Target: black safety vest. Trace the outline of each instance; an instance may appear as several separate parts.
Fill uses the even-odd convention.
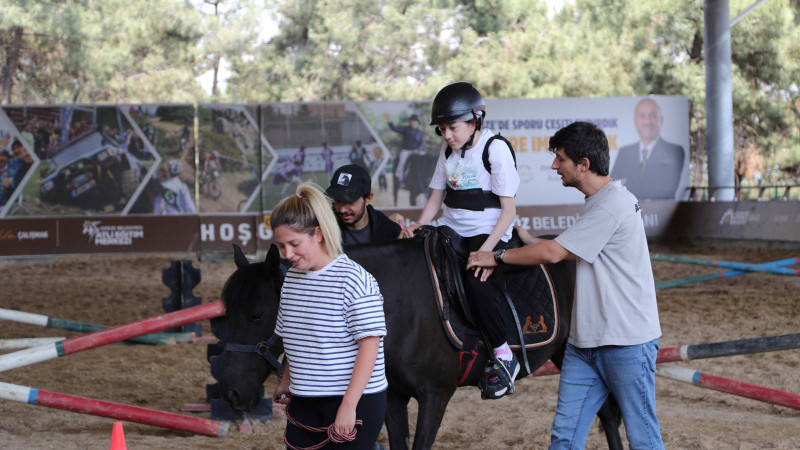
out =
[[[489,191],[484,191],[478,188],[465,190],[454,190],[447,186],[444,200],[444,204],[451,208],[465,209],[475,211],[482,211],[488,208],[501,208],[499,196]],[[482,159],[485,169],[491,174],[491,166],[489,160],[489,148],[493,140],[499,139],[506,143],[511,154],[516,168],[516,159],[512,144],[505,138],[499,134],[495,134],[488,139],[483,149]],[[445,151],[445,160],[452,154],[452,148],[448,146]]]

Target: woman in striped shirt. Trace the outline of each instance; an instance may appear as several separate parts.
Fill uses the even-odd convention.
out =
[[[336,448],[372,449],[380,431],[385,413],[387,384],[385,373],[382,338],[386,332],[382,295],[375,279],[362,267],[342,253],[341,234],[330,203],[320,188],[311,182],[299,185],[295,194],[282,200],[273,210],[269,220],[281,255],[293,265],[288,271],[282,288],[276,333],[282,337],[287,361],[282,379],[273,394],[274,402],[287,404],[287,424],[284,440],[289,448],[313,446],[326,441],[326,436],[307,428],[332,428]],[[356,434],[355,424],[361,422]]]

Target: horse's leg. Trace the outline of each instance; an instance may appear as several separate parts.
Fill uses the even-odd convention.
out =
[[[417,399],[418,403],[418,414],[413,445],[414,450],[430,449],[433,445],[446,409],[450,399],[455,391],[455,385],[453,388],[448,390],[440,390],[433,392],[422,393]]]
[[[608,445],[610,450],[620,450],[624,449],[621,439],[619,428],[621,417],[619,405],[613,395],[609,395],[597,414],[606,436]]]
[[[392,450],[407,450],[409,447],[409,432],[408,411],[407,409],[410,398],[409,396],[394,394],[391,389],[387,393],[387,404],[385,422],[389,439],[389,445]]]

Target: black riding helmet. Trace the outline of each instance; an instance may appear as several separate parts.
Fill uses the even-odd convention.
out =
[[[463,159],[467,147],[472,147],[475,134],[481,128],[483,119],[485,115],[485,104],[481,95],[473,85],[467,82],[455,82],[444,87],[437,93],[432,104],[430,125],[436,125],[436,134],[441,136],[439,125],[459,120],[475,120],[475,129],[462,149],[461,155]]]
[[[444,87],[438,92],[434,99],[432,104],[430,125],[438,125],[451,122],[461,118],[466,115],[472,115],[476,120],[477,129],[480,129],[481,123],[485,113],[485,104],[481,95],[473,85],[467,82],[455,82]],[[480,114],[476,113],[480,110]]]

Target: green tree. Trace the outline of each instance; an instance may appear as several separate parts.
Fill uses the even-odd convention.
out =
[[[5,3],[0,12],[0,43],[6,55],[19,43],[21,57],[14,61],[3,57],[3,83],[13,84],[5,101],[16,103],[128,102],[177,101],[183,102],[196,100],[204,94],[195,80],[199,16],[197,10],[185,2],[177,0],[154,2],[143,0],[112,0],[85,2],[20,0]],[[14,31],[22,29],[21,41],[13,40]]]
[[[232,60],[246,61],[250,59],[259,43],[259,33],[261,29],[262,11],[264,7],[264,2],[259,0],[204,0],[196,5],[201,12],[203,35],[198,44],[199,58],[196,73],[211,71],[213,79],[210,93],[213,100],[226,100],[226,97],[219,87],[225,66],[230,64]]]
[[[696,169],[696,184],[703,184],[701,169],[705,160],[705,62],[703,58],[703,3],[697,0],[596,2],[588,0],[578,0],[573,4],[568,4],[550,19],[543,19],[542,10],[508,1],[504,6],[518,19],[497,31],[481,36],[474,32],[467,33],[461,51],[448,61],[444,72],[455,78],[474,79],[486,95],[506,97],[579,97],[633,95],[686,95],[691,103],[692,156]],[[800,146],[798,138],[798,43],[797,4],[785,1],[763,3],[731,28],[733,95],[737,170],[740,177],[752,176],[754,165],[780,165],[787,175],[797,176],[800,168]],[[731,12],[734,16],[751,5],[750,1],[732,1]],[[753,148],[761,158],[749,157]]]
[[[300,0],[288,2],[275,2],[271,6],[280,30],[275,37],[260,47],[255,59],[235,61],[232,65],[233,76],[230,81],[231,95],[238,101],[298,101],[426,98],[431,94],[426,82],[435,76],[451,53],[449,47],[460,40],[461,26],[454,1],[403,2],[384,0],[326,1]]]
[[[731,29],[732,60],[735,67],[733,94],[737,151],[744,154],[748,148],[755,147],[768,167],[779,165],[786,175],[797,180],[800,176],[800,95],[798,83],[800,79],[800,32],[797,2],[784,1],[764,2]],[[731,2],[742,8],[748,6],[746,1]],[[738,161],[748,162],[746,158],[739,157]],[[747,171],[740,171],[739,176],[747,175]]]
[[[798,73],[797,6],[787,1],[764,2],[731,28],[731,42],[735,153],[737,157],[737,174],[741,177],[753,173],[753,164],[781,164],[787,172],[798,174],[798,162],[789,156],[800,159],[800,146],[798,142]],[[635,75],[632,86],[634,95],[656,94],[689,96],[691,106],[692,153],[696,168],[695,175],[696,184],[703,184],[700,170],[706,157],[705,150],[705,62],[703,58],[703,3],[696,0],[682,0],[674,2],[615,2],[617,7],[624,3],[624,13],[612,10],[612,18],[592,2],[578,2],[576,8],[589,13],[592,19],[586,26],[598,28],[611,23],[627,52],[621,55],[628,70]],[[736,16],[753,3],[745,0],[732,0],[730,6],[732,16]],[[756,159],[745,157],[753,147],[762,157]]]
[[[217,91],[212,100],[238,102],[372,100],[423,100],[432,98],[445,83],[457,80],[473,81],[486,97],[525,98],[666,95],[686,95],[690,100],[691,142],[696,184],[703,184],[702,168],[705,160],[705,100],[704,17],[702,0],[659,0],[567,1],[557,12],[543,0],[168,0],[153,2],[144,0],[66,1],[6,0],[0,4],[0,45],[3,49],[0,76],[4,102],[24,103],[85,102],[180,102],[208,100],[195,78],[225,60],[231,72],[225,92]],[[775,0],[762,3],[731,28],[734,127],[739,176],[779,164],[783,177],[800,175],[800,86],[800,1]],[[277,24],[277,34],[264,40],[261,31],[264,14]],[[753,0],[729,0],[733,17],[751,6]]]
[[[695,163],[695,184],[703,184],[706,118],[705,111],[704,11],[701,0],[658,1],[654,0],[574,1],[552,15],[546,3],[521,0],[484,0],[403,2],[382,1],[349,3],[308,1],[276,1],[271,5],[279,21],[280,34],[263,46],[253,62],[234,64],[234,96],[243,101],[291,101],[431,98],[443,84],[458,79],[473,81],[487,97],[531,98],[660,95],[686,95],[690,100],[692,159]],[[743,166],[779,164],[788,175],[800,172],[800,152],[798,136],[798,32],[798,1],[780,0],[761,4],[731,29],[733,94],[737,161],[750,161],[737,169],[742,177],[753,171]],[[752,4],[750,0],[731,0],[730,10],[734,17]],[[754,148],[759,158],[742,157]]]

